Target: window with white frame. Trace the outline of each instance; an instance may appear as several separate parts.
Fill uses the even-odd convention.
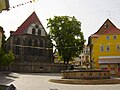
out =
[[[116,35],[114,35],[113,38],[115,41],[117,39]]]
[[[106,50],[109,51],[110,51],[110,46],[106,46]]]
[[[106,36],[106,40],[109,40],[111,38],[108,36]]]
[[[100,51],[104,51],[104,46],[100,46]]]
[[[120,51],[120,44],[116,46],[116,48],[119,52]]]

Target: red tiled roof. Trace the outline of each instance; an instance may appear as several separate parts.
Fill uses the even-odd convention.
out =
[[[23,33],[25,29],[26,30],[29,26],[30,25],[33,23],[38,23],[42,25],[40,21],[35,12],[33,12],[22,24],[12,35],[14,35],[25,34]]]
[[[119,29],[115,27],[110,27],[103,33],[106,34],[114,34],[115,35],[116,34],[120,34],[120,29]]]
[[[120,34],[120,29],[116,28],[116,26],[108,19],[107,19],[97,32],[96,32],[92,35],[91,36],[91,37],[96,38],[100,36],[100,35],[109,34]],[[108,27],[106,28],[105,29],[105,24],[108,24]]]
[[[108,18],[99,29],[98,31],[93,34],[99,34],[100,35],[104,33],[107,29],[104,28],[105,24],[109,24],[109,26],[116,27]]]

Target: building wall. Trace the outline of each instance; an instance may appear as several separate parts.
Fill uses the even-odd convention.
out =
[[[31,24],[26,31],[27,34],[32,34],[32,29],[35,29],[35,35],[40,35],[38,33],[40,29],[41,35],[42,36],[46,36],[46,32],[44,30],[43,26],[38,24]]]
[[[92,58],[94,58],[95,66],[95,67],[99,68],[99,66],[98,62],[99,56],[119,56],[120,54],[120,49],[116,49],[118,48],[116,47],[120,45],[120,40],[119,42],[120,38],[120,35],[102,35],[98,38],[92,38],[93,47],[92,52]],[[107,46],[111,47],[110,48],[110,50],[107,50]],[[101,51],[101,46],[103,46],[103,51]],[[109,40],[106,39],[107,36],[109,36]],[[114,36],[116,36],[116,39],[114,39]]]
[[[80,61],[81,66],[82,65],[86,65],[83,63],[89,62],[89,57],[90,59],[89,52],[89,47],[86,45],[85,45],[80,55],[79,54]]]
[[[53,47],[52,42],[49,37],[48,37],[46,32],[43,26],[40,21],[35,12],[33,12],[21,25],[15,32],[13,31],[10,32],[10,36],[6,43],[6,51],[12,50],[15,56],[15,61],[11,66],[11,70],[18,71],[18,72],[22,70],[25,72],[30,69],[30,72],[32,69],[33,71],[31,72],[36,71],[40,71],[36,69],[41,69],[43,63],[44,64],[52,64],[53,62]],[[45,65],[44,67],[46,67]],[[33,68],[31,69],[29,68]]]
[[[59,72],[60,74],[61,70],[67,70],[68,68],[67,64],[61,64],[47,63],[33,62],[31,63],[26,63],[26,65],[24,65],[21,63],[18,64],[20,65],[16,64],[19,66],[13,65],[12,65],[11,69],[12,67],[12,71],[17,72],[45,72],[58,73]]]
[[[27,72],[27,68],[26,68],[27,66],[31,67],[34,66],[34,68],[39,66],[40,68],[41,64],[46,63],[53,63],[53,58],[52,43],[50,46],[51,41],[46,37],[34,35],[26,34],[24,35],[16,35],[12,36],[7,40],[6,47],[7,51],[10,50],[12,50],[15,56],[15,61],[12,66],[12,67],[17,67],[15,68],[16,70],[14,71],[20,70],[22,69],[16,69],[19,68],[22,66],[24,66],[25,71]],[[36,65],[33,64],[38,64]],[[11,69],[14,70],[13,68]]]

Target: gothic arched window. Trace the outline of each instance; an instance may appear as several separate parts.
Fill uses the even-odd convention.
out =
[[[34,46],[38,46],[38,43],[37,38],[34,43]]]
[[[23,45],[26,45],[27,41],[26,39],[23,39]]]
[[[35,30],[36,32],[35,28],[32,28],[32,34],[35,35]]]
[[[31,46],[32,46],[32,42],[31,37],[28,42],[28,45]]]
[[[18,55],[20,54],[20,47],[16,46],[15,49],[15,54]]]
[[[41,39],[40,43],[40,47],[43,47],[43,41]]]
[[[20,41],[19,36],[16,41],[16,45],[20,45]]]

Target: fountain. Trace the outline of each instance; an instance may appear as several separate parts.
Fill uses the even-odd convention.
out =
[[[110,74],[108,70],[63,70],[62,72],[61,70],[62,79],[110,79]]]
[[[73,68],[73,66],[72,64],[72,69],[68,70],[65,70],[61,71],[62,79],[110,79],[110,75],[109,70],[107,70],[93,69],[93,68],[91,64],[92,63],[88,63],[90,67],[90,68],[84,70],[80,69],[77,70]]]
[[[56,83],[69,84],[79,84],[88,85],[92,85],[107,84],[120,84],[120,79],[112,78],[110,78],[110,74],[109,70],[106,70],[94,69],[91,65],[89,69],[83,69],[85,70],[81,69],[74,69],[73,65],[69,70],[65,70],[61,71],[61,74],[62,78],[58,79],[60,78],[56,79],[51,79],[48,81]]]

